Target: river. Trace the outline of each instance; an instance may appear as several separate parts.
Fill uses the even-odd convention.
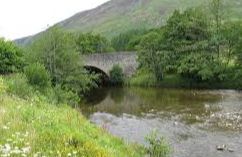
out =
[[[102,127],[104,127],[112,134],[122,138],[128,142],[134,142],[142,144],[146,144],[144,138],[153,130],[157,130],[160,136],[164,137],[172,149],[171,156],[174,157],[242,157],[242,92],[231,90],[194,90],[172,89],[146,88],[103,88],[94,91],[88,99],[86,105],[81,107],[82,112],[92,122]],[[226,150],[222,151],[218,151],[217,146],[226,145]]]

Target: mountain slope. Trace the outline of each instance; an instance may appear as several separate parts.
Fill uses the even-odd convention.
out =
[[[169,16],[175,9],[179,9],[183,10],[187,8],[195,6],[208,5],[208,0],[112,0],[94,9],[78,13],[75,15],[57,24],[56,25],[64,28],[71,31],[75,31],[90,32],[99,33],[106,36],[106,37],[110,38],[122,32],[132,29],[141,29],[145,28],[147,29],[157,27],[163,25]],[[226,0],[227,2],[226,7],[230,9],[229,13],[231,13],[230,18],[237,19],[242,17],[242,0]],[[29,43],[34,37],[29,38],[24,38],[16,41],[18,43]]]
[[[127,30],[137,28],[135,29],[142,28],[152,28],[157,27],[161,25],[165,22],[168,15],[175,9],[183,9],[192,6],[201,4],[201,0],[196,0],[192,4],[190,0],[112,0],[100,6],[95,9],[79,13],[68,19],[64,21],[59,23],[58,25],[63,27],[69,30],[75,30],[89,32],[94,32],[103,34],[109,37],[119,34],[119,33]]]

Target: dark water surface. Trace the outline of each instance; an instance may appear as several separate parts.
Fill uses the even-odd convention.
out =
[[[93,92],[86,105],[81,107],[82,112],[94,123],[105,128],[111,133],[120,137],[129,142],[135,142],[145,144],[144,137],[155,129],[167,140],[171,147],[173,157],[242,157],[242,92],[230,90],[180,90],[176,89],[136,88],[103,88]],[[235,152],[223,151],[217,151],[216,146],[225,145]]]

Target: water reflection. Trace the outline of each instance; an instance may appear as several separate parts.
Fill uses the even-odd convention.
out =
[[[235,91],[229,91],[217,90],[213,91],[207,90],[187,90],[165,89],[160,89],[150,88],[146,89],[142,88],[105,88],[95,91],[88,100],[86,105],[81,108],[83,113],[95,123],[101,126],[105,125],[111,133],[121,137],[130,141],[142,143],[144,142],[144,137],[154,128],[158,129],[161,134],[165,136],[174,148],[174,156],[184,157],[187,156],[205,156],[210,157],[219,156],[223,157],[228,156],[239,156],[242,152],[242,93]],[[221,144],[228,144],[235,149],[237,149],[235,153],[229,155],[225,153],[218,154],[215,146]]]

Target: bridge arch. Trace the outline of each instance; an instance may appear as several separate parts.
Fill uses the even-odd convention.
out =
[[[110,79],[109,80],[109,75],[101,69],[97,67],[88,65],[85,65],[84,68],[85,69],[90,73],[99,74],[99,78],[101,79],[98,79],[102,82],[98,82],[102,84],[107,84],[108,83]]]

